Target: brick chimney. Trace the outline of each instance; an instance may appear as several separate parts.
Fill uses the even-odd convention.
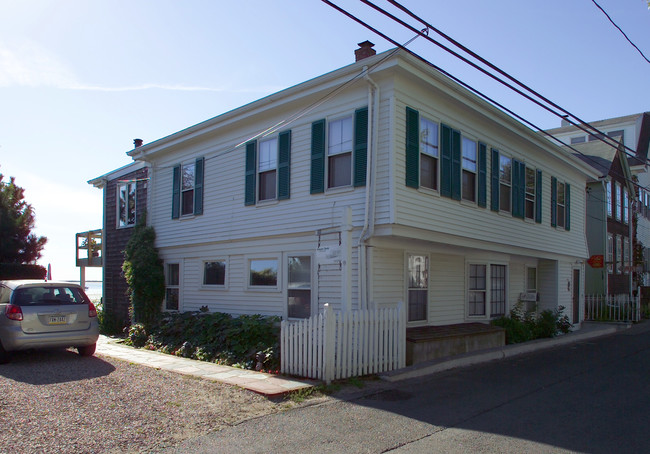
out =
[[[374,47],[374,44],[367,40],[358,44],[359,48],[355,50],[355,61],[359,61],[368,57],[374,56],[377,52],[371,47]]]
[[[134,146],[135,148],[139,147],[143,145],[143,140],[138,138],[137,138],[133,140]]]

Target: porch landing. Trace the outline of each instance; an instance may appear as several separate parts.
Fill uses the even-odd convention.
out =
[[[406,329],[406,366],[412,365],[435,359],[457,355],[469,352],[505,346],[505,332],[503,328],[481,323],[463,323],[451,325],[414,327]]]

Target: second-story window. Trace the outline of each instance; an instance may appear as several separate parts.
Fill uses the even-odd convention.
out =
[[[276,175],[278,142],[276,137],[272,139],[261,141],[259,147],[258,178],[259,176],[259,189],[258,200],[268,200],[276,198],[277,179]]]
[[[511,210],[511,191],[512,163],[510,157],[500,156],[499,167],[499,204],[500,210],[510,212]]]
[[[623,192],[622,221],[626,224],[628,223],[629,217],[629,197],[627,189],[624,189]]]
[[[561,182],[558,182],[557,191],[557,221],[558,225],[563,226],[565,225],[565,216],[566,212],[565,210],[566,206],[565,201],[565,184]]]
[[[464,137],[462,139],[462,199],[474,202],[476,201],[477,156],[477,146],[476,142],[468,138]]]
[[[328,188],[331,188],[351,185],[352,169],[353,128],[352,116],[351,116],[329,122],[328,129],[327,161],[328,183]]]
[[[429,189],[438,190],[438,161],[439,157],[438,140],[438,124],[421,117],[420,124],[420,185]]]
[[[204,158],[199,158],[191,163],[184,163],[173,168],[173,176],[172,218],[177,220],[180,216],[195,215],[203,214],[203,190],[204,168]]]
[[[612,195],[612,185],[611,181],[607,181],[605,189],[606,195],[607,216],[611,217],[613,216]]]
[[[534,219],[535,215],[536,185],[536,174],[535,170],[529,167],[525,167],[525,217],[528,219]]]
[[[118,220],[117,227],[127,227],[135,225],[136,219],[136,182],[127,182],[118,186]]]
[[[617,221],[621,221],[622,219],[622,188],[619,182],[615,183],[615,198],[614,202],[615,202],[614,208],[615,212],[615,216],[614,216]]]

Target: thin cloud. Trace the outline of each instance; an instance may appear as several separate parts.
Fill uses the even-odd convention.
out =
[[[24,44],[15,51],[4,46],[0,42],[0,87],[48,87],[69,90],[106,92],[122,92],[148,90],[154,89],[170,91],[248,93],[266,93],[278,91],[279,87],[256,87],[235,89],[224,87],[194,86],[192,85],[149,83],[119,86],[110,86],[89,84],[79,81],[74,72],[59,60],[43,49],[32,44]]]

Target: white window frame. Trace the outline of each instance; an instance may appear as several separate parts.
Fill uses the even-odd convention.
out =
[[[510,309],[509,293],[510,277],[510,268],[508,263],[499,261],[493,262],[477,260],[468,260],[465,267],[466,272],[465,293],[466,291],[465,304],[466,319],[471,320],[490,320],[508,314]],[[503,314],[492,315],[492,266],[505,266],[504,287],[504,300],[505,306]],[[485,266],[485,289],[470,290],[470,269],[472,265],[481,266]],[[470,299],[469,297],[471,292],[480,292],[484,293],[485,314],[471,315],[469,309]]]
[[[440,127],[439,122],[430,119],[423,116],[420,117],[419,134],[419,174],[420,178],[419,187],[435,191],[439,191],[440,175]],[[422,168],[423,156],[427,159],[431,159],[435,166],[435,169],[433,173],[434,182],[433,187],[424,185],[422,181]],[[436,144],[434,145],[427,141],[429,128],[424,126],[428,126],[430,125],[435,126]]]
[[[466,202],[475,203],[477,202],[478,183],[478,142],[472,138],[462,135],[461,138],[461,199]],[[473,180],[473,193],[471,194],[471,198],[466,197],[465,175],[470,175]],[[473,151],[473,162],[470,155]]]
[[[258,202],[262,202],[272,200],[277,200],[278,190],[278,168],[279,146],[279,140],[278,135],[270,138],[259,141],[258,146],[257,179],[257,192],[256,196]],[[262,176],[272,172],[274,172],[274,178],[275,188],[273,197],[261,198],[263,189]],[[268,158],[263,160],[263,154]]]
[[[410,251],[405,252],[405,288],[406,292],[405,294],[407,322],[407,326],[420,326],[428,324],[429,316],[429,304],[431,293],[430,286],[431,288],[431,278],[430,274],[431,270],[431,259],[428,253],[425,253]],[[409,321],[408,319],[409,313],[408,309],[409,299],[410,290],[426,290],[425,316],[424,319]],[[410,287],[410,262],[409,258],[413,256],[425,257],[426,271],[425,269],[426,279],[426,288],[418,287]]]
[[[317,313],[318,309],[316,306],[315,289],[317,289],[317,272],[316,274],[317,266],[316,260],[313,253],[309,252],[292,252],[290,253],[285,253],[285,258],[283,262],[287,268],[286,269],[287,271],[285,275],[284,288],[287,290],[284,298],[285,304],[284,314],[286,319],[297,320],[304,320],[303,318],[289,317],[289,291],[291,290],[289,281],[290,275],[288,267],[292,257],[310,257],[310,316]]]
[[[354,155],[353,151],[354,147],[354,115],[350,114],[339,117],[327,121],[327,133],[326,138],[327,142],[326,149],[326,176],[325,180],[327,189],[350,188],[353,184]],[[336,160],[339,156],[349,155],[350,166],[349,167],[349,180],[346,184],[330,185],[330,180],[332,176],[331,161],[330,157]],[[332,127],[341,122],[341,128],[340,141],[334,142],[333,138]],[[349,133],[350,137],[348,142],[345,136],[345,130],[349,124]]]
[[[538,291],[538,267],[536,266],[526,266],[526,292],[529,293],[537,293]],[[535,276],[535,282],[531,285],[529,273],[532,270],[534,270]]]
[[[607,212],[607,216],[611,218],[613,217],[612,193],[612,183],[609,179],[606,183],[606,198]]]
[[[623,192],[622,216],[622,221],[624,224],[628,224],[629,218],[629,196],[628,192],[626,188],[623,188],[622,192]]]
[[[623,235],[616,235],[616,249],[615,253],[616,257],[616,274],[623,274],[624,263],[623,261],[624,257],[623,248]]]
[[[117,189],[116,196],[117,197],[116,204],[116,228],[120,229],[123,228],[130,228],[136,225],[137,219],[137,183],[134,181],[118,182],[116,189]],[[133,197],[134,211],[133,222],[128,222],[128,206],[130,198],[129,195],[130,193],[129,188],[133,186]],[[126,187],[126,198],[125,202],[127,218],[126,222],[122,223],[121,214],[122,189]]]
[[[281,256],[277,254],[261,254],[257,255],[245,256],[245,287],[247,291],[262,292],[279,292],[282,288],[282,280],[283,276]],[[262,261],[264,260],[271,261],[271,260],[276,262],[276,286],[252,285],[250,281],[251,275],[251,265],[253,261]]]
[[[617,221],[621,221],[622,215],[622,187],[620,183],[616,182],[615,185],[615,201],[614,206],[615,214],[615,218]]]
[[[216,258],[214,259],[205,259],[201,261],[202,265],[201,288],[208,290],[223,290],[228,289],[229,267],[229,262],[228,258]],[[225,267],[224,272],[224,284],[205,284],[205,277],[206,265],[209,263],[213,263],[216,262],[223,262]]]
[[[566,217],[567,213],[566,208],[566,182],[558,180],[556,182],[556,227],[559,228],[564,229],[566,225]]]
[[[525,189],[524,187],[525,194],[524,211],[524,215],[525,219],[534,220],[536,213],[537,193],[536,195],[537,187],[537,172],[535,168],[529,166],[525,166],[525,179]],[[529,180],[528,176],[529,174],[529,170],[532,175],[532,193],[529,189]],[[528,208],[532,203],[532,212],[529,217]]]
[[[181,164],[180,169],[180,216],[182,217],[194,215],[195,185],[196,179],[196,162],[189,162],[187,163]],[[190,187],[186,187],[186,168],[191,170],[192,177]],[[192,199],[189,203],[189,211],[186,212],[185,194],[191,192],[192,194]]]
[[[623,274],[629,274],[631,265],[630,260],[630,254],[631,250],[630,243],[630,238],[623,236],[622,242],[623,244]]]
[[[164,262],[165,294],[163,305],[163,312],[180,312],[182,308],[181,300],[181,296],[182,270],[181,263],[176,261]],[[178,293],[178,309],[167,309],[167,292],[171,289],[176,289]],[[170,276],[169,267],[172,266],[178,266],[178,284],[170,284],[169,281]]]

